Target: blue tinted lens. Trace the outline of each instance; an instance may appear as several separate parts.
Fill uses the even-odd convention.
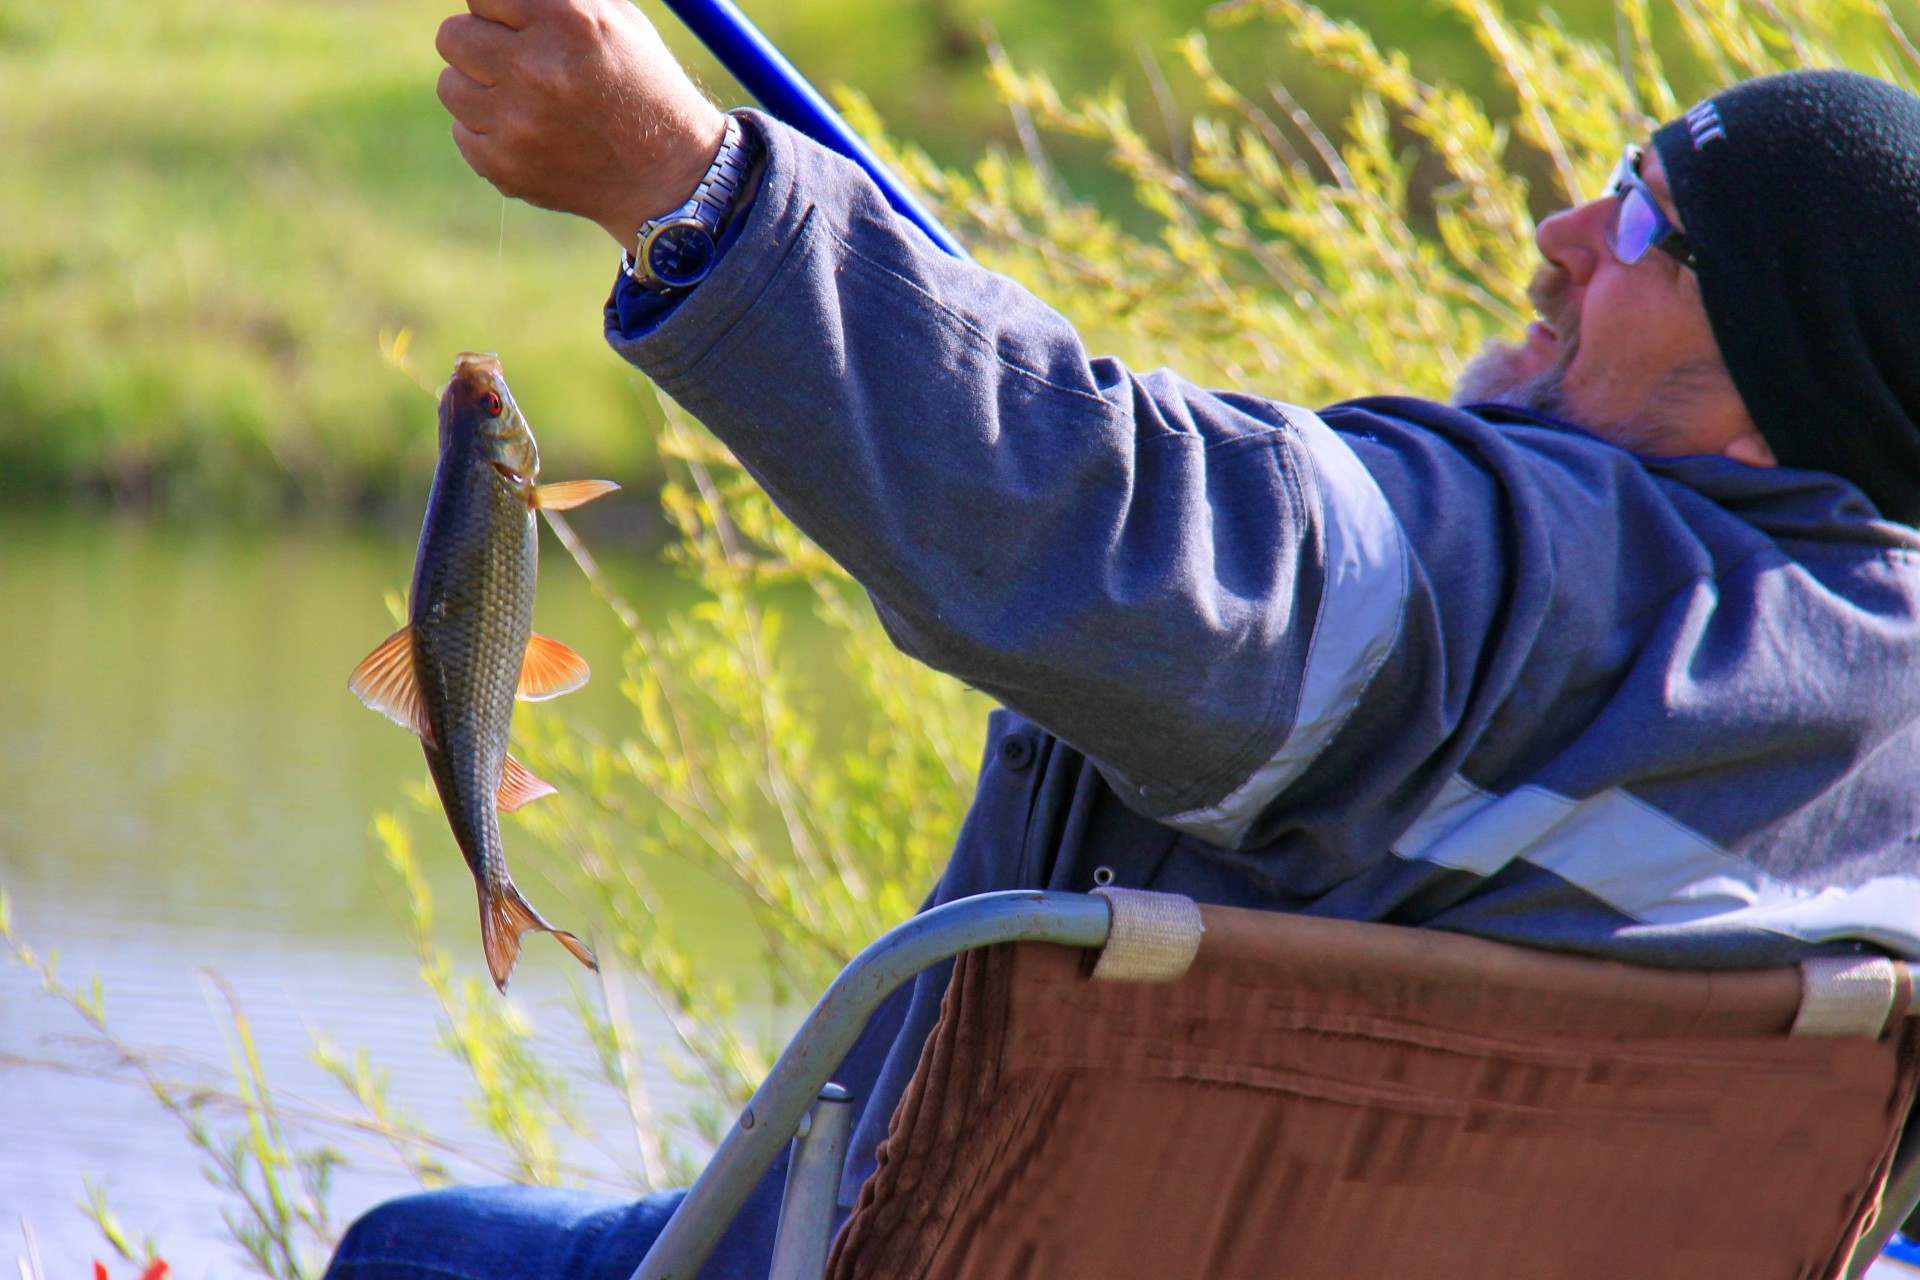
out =
[[[1620,193],[1609,229],[1610,247],[1621,262],[1630,265],[1638,262],[1659,237],[1665,221],[1663,216],[1644,191],[1630,186]]]

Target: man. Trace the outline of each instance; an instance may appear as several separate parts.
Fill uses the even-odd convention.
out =
[[[1537,320],[1520,343],[1483,352],[1463,379],[1461,407],[1382,397],[1311,412],[1090,358],[1066,322],[1009,280],[937,253],[851,166],[763,117],[712,109],[626,0],[478,0],[441,29],[442,95],[463,156],[506,193],[592,219],[638,256],[607,303],[609,341],[727,443],[787,512],[860,580],[903,649],[998,696],[977,796],[935,899],[1009,887],[1148,886],[1214,902],[1431,927],[1650,964],[1743,968],[1861,947],[1920,952],[1920,427],[1920,100],[1866,77],[1816,72],[1749,82],[1705,102],[1626,160],[1608,194],[1541,223]],[[415,1197],[374,1210],[342,1243],[333,1275],[626,1276],[672,1206],[506,1188]],[[838,1076],[864,1101],[842,1190],[850,1205],[938,1009],[943,970],[925,976],[878,1015]],[[778,1186],[766,1183],[706,1274],[762,1275]],[[657,244],[676,213],[719,233],[720,251]]]

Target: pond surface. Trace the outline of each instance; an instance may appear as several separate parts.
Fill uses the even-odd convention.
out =
[[[377,810],[409,806],[403,791],[425,773],[412,737],[361,707],[344,686],[349,670],[394,627],[384,597],[406,588],[413,538],[352,532],[176,529],[101,519],[0,520],[0,880],[21,938],[59,951],[63,977],[100,976],[110,1021],[130,1044],[184,1050],[222,1068],[226,1057],[214,970],[239,994],[278,1086],[335,1109],[351,1103],[308,1059],[315,1030],[391,1069],[395,1101],[431,1130],[465,1127],[466,1073],[436,1046],[438,1007],[418,977],[370,825]],[[85,1028],[17,966],[0,961],[0,1262],[10,1274],[30,1222],[49,1278],[80,1276],[107,1248],[78,1207],[90,1178],[135,1235],[151,1234],[180,1277],[240,1274],[243,1264],[181,1127],[134,1083],[6,1063],[19,1058],[102,1066],[101,1054],[67,1039]],[[586,1052],[560,1002],[581,976],[559,947],[530,937],[511,997],[579,1074],[605,1150],[570,1150],[584,1177],[617,1185],[620,1169],[639,1168],[632,1123],[609,1090],[588,1090]],[[557,708],[610,732],[628,724],[617,688],[623,634],[547,534],[537,627],[581,651],[599,675]],[[482,973],[469,877],[450,839],[431,814],[413,816],[416,850],[440,904],[440,939],[467,973]],[[342,1175],[331,1203],[341,1218],[413,1185],[373,1149]],[[608,567],[642,607],[687,599],[688,591],[642,556],[611,554]],[[523,875],[528,896],[559,923],[583,917],[553,886]],[[636,993],[630,1011],[643,1042],[665,1043],[669,1029]],[[465,1179],[480,1179],[499,1150],[473,1139],[480,1163],[455,1164]],[[649,1078],[656,1106],[669,1110],[685,1097],[669,1079]],[[716,964],[750,941],[721,929],[710,937]]]

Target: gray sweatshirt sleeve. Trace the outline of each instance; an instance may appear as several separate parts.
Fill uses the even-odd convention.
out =
[[[1397,640],[1408,595],[1409,550],[1382,490],[1347,442],[1313,413],[1258,398],[1202,391],[1163,370],[1142,375],[1089,355],[1066,320],[1008,278],[943,255],[889,209],[859,170],[787,129],[757,116],[768,143],[765,178],[747,225],[714,274],[656,328],[624,334],[610,302],[609,341],[732,449],[783,510],[868,589],[889,632],[905,651],[989,693],[1095,758],[1130,805],[1220,845],[1240,842],[1255,818],[1338,732]]]

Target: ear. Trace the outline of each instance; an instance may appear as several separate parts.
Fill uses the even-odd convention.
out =
[[[1753,467],[1774,467],[1779,464],[1768,442],[1755,430],[1749,430],[1729,441],[1721,451],[1724,456]]]

